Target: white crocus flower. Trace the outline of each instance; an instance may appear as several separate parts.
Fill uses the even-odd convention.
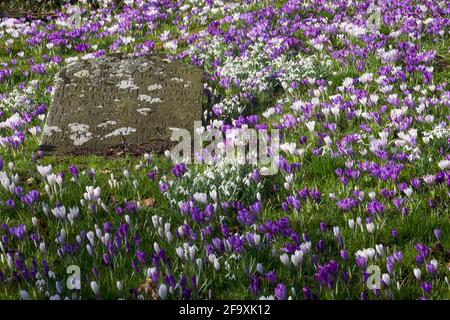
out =
[[[419,280],[421,279],[421,270],[419,268],[415,268],[413,271],[414,275],[418,281]]]

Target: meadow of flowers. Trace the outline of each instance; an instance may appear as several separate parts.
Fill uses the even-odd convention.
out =
[[[126,0],[117,8],[113,1],[103,0],[95,8],[85,1],[78,1],[80,22],[73,24],[74,7],[67,5],[43,17],[0,18],[0,298],[7,299],[445,299],[450,299],[450,84],[450,2],[443,0],[225,0]],[[272,176],[261,175],[262,167],[247,165],[235,166],[217,159],[215,166],[174,164],[162,154],[106,158],[92,155],[52,157],[37,151],[58,70],[71,61],[98,57],[115,52],[132,52],[138,55],[161,53],[204,68],[207,79],[205,85],[205,131],[218,128],[224,131],[232,127],[261,129],[274,128],[281,130],[280,172]],[[79,266],[81,290],[72,290],[67,283],[69,266]],[[375,5],[381,12],[380,28],[367,28],[367,22]],[[379,267],[380,285],[373,287],[366,285],[374,267]]]

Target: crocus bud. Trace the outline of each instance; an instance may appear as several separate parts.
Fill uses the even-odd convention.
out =
[[[28,292],[24,290],[20,290],[20,295],[23,301],[24,300],[29,300],[29,296]]]
[[[439,229],[435,229],[434,232],[434,234],[437,240],[440,241],[441,235],[441,230]]]
[[[167,296],[167,286],[165,284],[161,284],[158,291],[158,294],[161,299],[165,300]]]
[[[348,222],[349,227],[352,229],[354,229],[355,223],[356,222],[352,219],[349,219]]]
[[[220,263],[218,259],[216,258],[214,261],[214,267],[216,271],[219,271],[220,269]]]
[[[375,248],[377,252],[380,257],[384,256],[384,248],[382,244],[378,245],[375,245]]]
[[[389,285],[391,281],[389,274],[385,273],[382,276],[382,278],[383,282],[387,285],[385,286],[389,286]]]
[[[181,258],[179,259],[183,259],[184,257],[184,252],[182,248],[181,247],[177,247],[176,250],[177,255]]]
[[[152,217],[152,221],[154,228],[157,228],[158,224],[158,222],[159,220],[157,215],[153,215]]]
[[[257,263],[256,270],[257,268],[258,273],[263,274],[264,274],[264,269],[262,263]]]
[[[254,242],[257,247],[260,243],[261,238],[260,235],[255,233],[254,236]]]
[[[203,269],[203,260],[201,258],[197,258],[196,261],[196,263],[200,271]]]
[[[90,244],[87,244],[86,247],[87,251],[90,256],[92,256],[92,252],[93,254],[92,249],[92,248]]]
[[[44,242],[41,242],[39,246],[39,248],[42,254],[45,254],[46,250],[46,246]]]
[[[421,278],[421,270],[417,268],[416,267],[413,271],[415,276],[417,280],[420,280]]]
[[[99,287],[97,283],[98,282],[92,281],[90,284],[91,289],[96,296],[100,295],[99,294]]]
[[[286,266],[290,265],[289,264],[289,256],[286,254],[284,254],[280,256],[280,259],[282,263]]]
[[[121,291],[123,290],[123,282],[121,281],[117,281],[116,284],[118,290]]]
[[[339,236],[340,232],[340,228],[338,226],[334,226],[336,227],[333,227],[333,232],[335,236],[335,237]]]

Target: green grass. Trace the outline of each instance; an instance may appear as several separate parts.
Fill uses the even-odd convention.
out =
[[[328,198],[331,192],[342,198],[349,195],[356,185],[368,191],[395,187],[392,182],[382,182],[365,174],[359,182],[350,181],[346,187],[341,184],[334,171],[345,166],[344,160],[328,157],[314,157],[309,153],[303,158],[288,158],[301,163],[301,170],[296,173],[292,190],[318,187],[322,195],[318,204],[306,199],[300,212],[284,212],[280,206],[288,192],[273,193],[273,185],[283,189],[283,175],[265,178],[261,197],[269,199],[258,221],[275,220],[289,215],[295,233],[309,235],[314,246],[320,239],[326,243],[324,251],[317,255],[321,265],[332,259],[340,261],[338,245],[333,234],[332,226],[339,226],[350,256],[350,263],[344,265],[350,275],[350,284],[343,284],[341,279],[337,280],[336,291],[321,287],[314,288],[321,298],[357,299],[361,290],[374,297],[360,282],[360,270],[353,264],[355,251],[382,243],[390,248],[389,254],[401,249],[404,256],[403,263],[396,266],[390,289],[382,291],[382,297],[393,297],[397,299],[413,299],[423,294],[412,272],[416,253],[413,246],[418,242],[434,245],[433,229],[442,229],[441,244],[446,250],[450,250],[450,229],[448,197],[445,187],[436,188],[431,192],[424,185],[408,205],[411,209],[408,216],[400,215],[392,204],[387,205],[384,213],[373,220],[381,227],[371,235],[346,228],[348,219],[366,218],[365,207],[359,207],[344,213],[336,209],[336,204]],[[155,241],[161,241],[152,225],[151,217],[156,214],[174,226],[180,226],[186,219],[173,208],[159,191],[157,182],[162,175],[170,174],[171,162],[161,155],[153,155],[152,163],[139,170],[133,168],[144,158],[128,156],[110,158],[95,156],[74,156],[48,157],[32,162],[31,155],[37,151],[38,138],[30,138],[21,149],[1,155],[6,164],[14,162],[14,170],[25,183],[26,191],[36,189],[42,192],[42,200],[52,209],[62,200],[65,207],[79,206],[86,186],[99,186],[102,190],[101,198],[111,208],[122,206],[128,201],[137,201],[143,206],[136,214],[131,214],[130,235],[140,237],[142,243],[140,249],[150,256],[154,252],[153,245]],[[81,267],[83,286],[81,292],[82,298],[94,298],[86,281],[95,279],[91,267],[96,266],[100,274],[101,298],[132,297],[129,291],[121,293],[116,289],[116,280],[124,281],[124,288],[136,288],[145,282],[145,272],[151,263],[139,267],[139,273],[130,268],[136,246],[130,244],[132,253],[119,252],[115,257],[112,268],[103,266],[102,259],[103,249],[100,245],[91,258],[84,243],[73,256],[68,255],[61,259],[55,254],[58,245],[54,242],[62,228],[66,229],[68,242],[75,245],[75,236],[82,231],[94,230],[96,223],[101,229],[105,221],[111,222],[116,229],[125,218],[112,211],[92,213],[84,207],[75,226],[69,227],[53,218],[51,212],[46,216],[40,206],[25,210],[6,209],[3,205],[0,211],[0,221],[13,225],[22,224],[46,240],[48,254],[44,255],[29,240],[12,244],[26,254],[26,263],[31,264],[32,255],[39,261],[44,257],[62,282],[69,264]],[[282,266],[277,256],[272,256],[272,249],[280,250],[289,239],[281,237],[273,242],[273,248],[245,249],[242,259],[234,263],[228,252],[220,259],[230,261],[230,271],[236,278],[224,277],[225,271],[217,272],[209,266],[200,274],[192,262],[175,263],[170,273],[197,275],[199,289],[194,292],[193,298],[206,299],[211,288],[213,298],[241,299],[252,298],[248,288],[247,268],[254,272],[258,262],[264,263],[265,270],[282,270],[280,275],[285,283],[296,287],[298,298],[302,295],[300,289],[314,277],[317,268],[308,260],[300,270]],[[436,50],[439,56],[434,79],[436,83],[450,79],[450,58],[448,51],[450,40],[435,43],[423,38],[423,49]],[[54,173],[63,172],[67,181],[56,196],[47,196],[44,191],[44,184],[34,168],[38,165],[53,165]],[[43,298],[45,290],[55,292],[55,280],[48,280],[43,292],[18,282],[0,287],[0,299],[19,298],[19,288],[30,290],[31,297]],[[24,50],[38,62],[45,49],[28,51],[24,38],[15,43],[10,53],[6,55],[4,43],[0,43],[0,61],[8,61]],[[346,77],[357,77],[359,73],[353,64],[343,66],[336,62],[333,68],[337,73],[327,77],[334,83],[329,89],[335,89]],[[36,102],[50,104],[50,95],[44,93],[46,87],[51,85],[58,69],[53,67],[45,76],[31,76],[40,81]],[[402,172],[400,180],[405,181],[430,172],[430,165],[425,157]],[[0,84],[0,93],[9,92],[20,83],[28,80],[21,74],[28,66],[24,63],[16,68],[14,76],[5,83]],[[156,43],[156,51],[163,52],[162,43],[156,39],[158,33],[167,29],[175,30],[176,26],[164,24],[149,36],[140,31],[130,33],[139,41],[151,37]],[[450,299],[448,284],[430,276],[433,287],[433,298]],[[342,139],[346,133],[356,131],[361,122],[347,121],[340,118],[335,138]],[[430,255],[439,261],[439,274],[448,274],[446,266],[448,259],[443,252],[435,252]],[[252,110],[262,111],[276,99],[269,94],[258,96],[259,102]],[[236,212],[226,212],[223,217],[241,233],[249,231],[236,223]],[[380,65],[373,53],[366,60],[366,71],[376,73]],[[106,48],[113,40],[88,37],[87,42]],[[81,176],[72,184],[68,166],[76,163]],[[58,49],[53,53],[65,58],[74,55],[69,49]],[[157,166],[158,170],[156,181],[150,181],[145,174]],[[174,244],[163,243],[171,257],[176,257]],[[116,190],[108,187],[112,173],[120,186]],[[294,139],[306,133],[303,129],[292,131],[288,138]],[[273,293],[273,286],[264,282],[262,292]],[[429,145],[430,153],[440,149],[439,141]],[[432,196],[437,200],[434,209],[429,209],[428,200]],[[325,232],[319,231],[319,224],[324,221],[330,226]],[[299,99],[309,99],[305,89],[298,94]],[[42,12],[54,8],[50,3],[38,9]],[[26,1],[19,10],[33,10]],[[221,237],[219,228],[214,228],[212,236]],[[396,240],[390,235],[393,228],[399,232]],[[33,227],[32,216],[39,220],[39,227]],[[153,204],[147,208],[143,203],[151,197]],[[93,179],[87,174],[92,168],[96,173]],[[6,1],[3,8],[12,8],[12,2]],[[382,270],[386,270],[385,261],[378,261]],[[402,285],[401,292],[395,288],[397,281]],[[124,177],[124,170],[129,170],[130,178]],[[367,160],[377,161],[376,157],[368,156]],[[374,125],[374,131],[383,129]],[[437,109],[436,116],[443,116]],[[199,233],[201,225],[194,230]],[[203,27],[193,26],[198,31]],[[131,45],[123,50],[132,50]],[[363,148],[355,144],[354,149]],[[8,196],[2,194],[3,200]]]

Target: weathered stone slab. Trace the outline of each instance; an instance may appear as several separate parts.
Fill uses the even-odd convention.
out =
[[[157,55],[138,57],[122,54],[114,54],[97,59],[84,60],[71,63],[61,70],[58,77],[52,103],[49,111],[40,146],[40,150],[61,154],[83,152],[99,153],[122,145],[141,146],[150,149],[159,142],[170,140],[171,128],[183,128],[192,131],[194,120],[202,120],[203,71],[199,68],[176,61],[171,62],[163,57]]]

